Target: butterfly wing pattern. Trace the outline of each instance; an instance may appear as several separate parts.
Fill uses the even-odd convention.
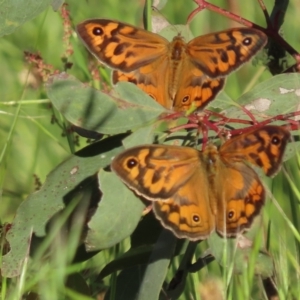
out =
[[[171,42],[159,35],[122,22],[103,19],[91,19],[77,25],[77,32],[82,41],[92,54],[104,64],[113,69],[112,80],[114,84],[120,81],[127,81],[137,85],[159,103],[170,110],[179,111],[184,111],[193,107],[197,109],[203,109],[210,101],[214,99],[224,86],[226,76],[249,60],[266,44],[267,38],[265,34],[258,30],[251,28],[236,28],[197,37],[186,43],[180,34],[174,37]]]
[[[253,221],[254,217],[258,215],[265,200],[265,189],[259,177],[249,164],[257,165],[269,176],[273,175],[279,169],[284,151],[291,134],[285,129],[278,126],[264,126],[233,138],[225,142],[219,149],[210,143],[203,152],[187,147],[163,145],[147,145],[135,147],[124,151],[112,161],[111,168],[127,186],[146,199],[153,202],[153,209],[156,216],[164,226],[172,231],[178,237],[193,240],[206,239],[214,229],[221,235],[231,237],[249,228]]]

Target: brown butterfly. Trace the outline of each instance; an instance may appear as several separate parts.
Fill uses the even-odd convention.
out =
[[[271,176],[277,172],[281,164],[284,151],[291,134],[284,128],[277,126],[265,126],[234,137],[224,143],[218,150],[216,146],[210,144],[202,151],[187,147],[164,145],[147,145],[135,147],[124,151],[112,160],[111,168],[127,186],[146,199],[154,202],[153,209],[156,216],[164,226],[174,232],[177,237],[193,240],[206,239],[215,229],[220,235],[230,237],[250,227],[254,217],[258,215],[265,200],[265,192],[264,187],[257,174],[248,164],[260,167],[266,175]]]
[[[197,37],[186,43],[181,35],[175,36],[171,42],[159,35],[122,22],[103,19],[94,19],[85,21],[77,25],[77,32],[85,45],[101,62],[115,70],[112,75],[114,85],[120,81],[128,81],[134,83],[167,109],[178,111],[185,111],[192,107],[201,109],[211,101],[223,87],[225,81],[224,77],[248,61],[266,44],[267,38],[265,34],[258,30],[251,28],[236,28]]]

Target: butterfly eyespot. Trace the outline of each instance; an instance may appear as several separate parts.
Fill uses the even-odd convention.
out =
[[[127,160],[126,164],[129,169],[131,169],[135,167],[138,163],[138,162],[135,158],[131,158]]]
[[[184,103],[188,102],[190,97],[189,96],[185,96],[182,100],[182,103]]]
[[[243,45],[248,46],[252,44],[252,38],[248,38],[250,37],[246,38],[243,40]]]
[[[272,144],[277,145],[281,144],[280,143],[280,138],[277,136],[272,137],[272,141],[271,139]]]
[[[200,218],[199,215],[196,214],[192,216],[192,220],[196,223],[199,223],[200,222]]]
[[[228,220],[233,219],[234,215],[234,211],[230,211],[228,214],[228,219],[230,219]]]
[[[96,37],[97,36],[103,35],[104,32],[103,32],[102,28],[98,27],[94,27],[96,28],[93,28],[93,33]]]

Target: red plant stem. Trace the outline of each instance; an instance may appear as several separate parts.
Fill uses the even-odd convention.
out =
[[[206,8],[217,13],[236,21],[237,22],[244,25],[248,27],[255,27],[256,25],[249,21],[241,17],[226,10],[209,3],[204,0],[194,0],[194,1],[199,7],[192,12],[188,17],[188,22],[192,21],[191,20],[197,13]]]

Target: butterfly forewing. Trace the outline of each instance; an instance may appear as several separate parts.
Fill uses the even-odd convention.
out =
[[[125,151],[118,155],[112,162],[111,167],[126,184],[140,195],[149,200],[155,200],[166,199],[172,196],[181,186],[185,185],[192,175],[198,170],[200,162],[198,156],[198,151],[192,148],[161,145],[146,145],[132,148]]]
[[[176,236],[182,238],[188,238],[191,240],[197,240],[206,238],[215,228],[215,222],[209,197],[208,183],[204,166],[202,164],[201,152],[191,148],[183,147],[160,145],[146,145],[132,148],[123,152],[114,159],[111,165],[113,171],[116,172],[125,183],[138,194],[149,200],[155,201],[153,205],[155,215],[161,222],[164,227],[172,229]]]
[[[251,59],[267,42],[267,36],[260,31],[252,28],[234,28],[231,29],[202,36],[195,38],[188,43],[187,48],[187,52],[193,64],[205,74],[212,78],[222,77],[235,70],[243,64]]]
[[[143,66],[151,64],[151,63],[167,53],[168,48],[167,47],[169,42],[164,38],[158,35],[128,24],[110,20],[102,19],[91,19],[83,22],[77,25],[77,31],[79,36],[91,53],[97,57],[101,62],[110,67],[125,72],[131,72]]]

